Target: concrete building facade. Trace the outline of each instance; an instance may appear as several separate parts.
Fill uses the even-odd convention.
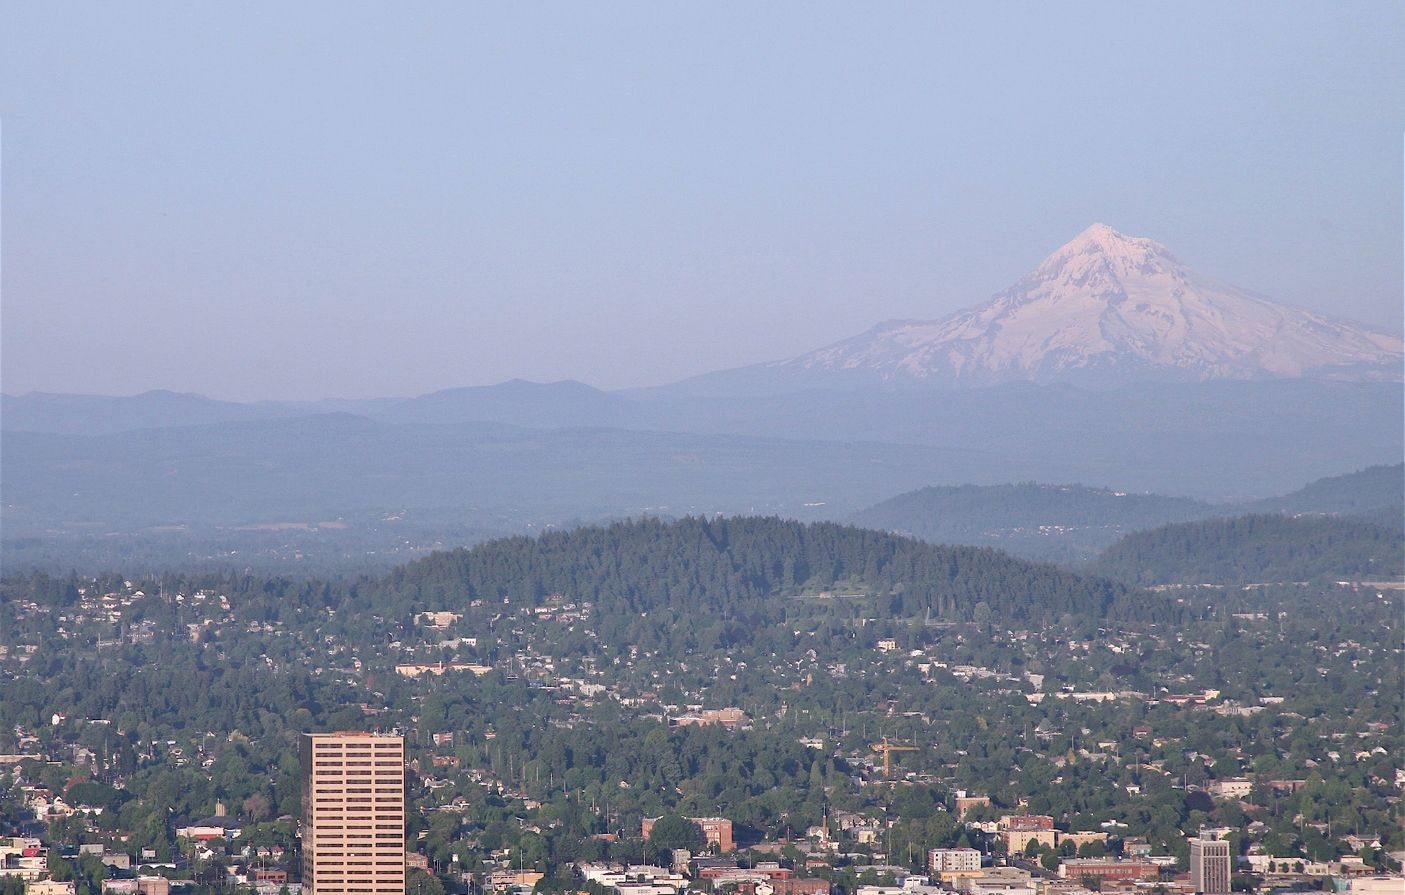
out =
[[[939,848],[928,850],[928,869],[936,873],[951,872],[978,872],[981,868],[981,853],[975,848],[957,848],[943,849]]]
[[[1203,833],[1190,841],[1190,880],[1195,892],[1204,895],[1225,895],[1231,891],[1230,883],[1231,861],[1229,843]]]

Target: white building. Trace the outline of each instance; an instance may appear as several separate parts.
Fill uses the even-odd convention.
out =
[[[1252,781],[1242,777],[1220,779],[1210,784],[1209,788],[1212,794],[1225,798],[1243,798],[1249,796],[1253,787]]]
[[[954,848],[952,849],[929,849],[928,854],[928,869],[934,872],[958,872],[979,871],[981,867],[981,853],[975,848]]]
[[[651,865],[624,865],[605,863],[587,863],[577,865],[577,869],[586,880],[593,881],[606,888],[613,889],[623,895],[675,895],[687,887],[688,881],[685,877],[668,869]]]
[[[886,886],[864,885],[858,887],[855,895],[950,895],[948,890],[930,884],[929,880],[923,877],[914,875],[905,877],[900,886]]]

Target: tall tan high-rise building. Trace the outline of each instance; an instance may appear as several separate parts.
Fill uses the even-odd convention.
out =
[[[303,734],[300,748],[303,782],[302,866],[303,893],[313,895],[405,895],[405,758],[403,737],[359,732]]]

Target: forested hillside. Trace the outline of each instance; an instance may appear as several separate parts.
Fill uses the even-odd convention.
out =
[[[648,519],[532,537],[510,538],[428,557],[392,573],[381,586],[386,599],[410,600],[432,609],[457,609],[476,599],[534,604],[553,592],[593,601],[605,619],[658,612],[736,620],[750,614],[783,612],[784,602],[774,598],[831,592],[877,595],[884,616],[929,616],[938,620],[968,621],[978,616],[1009,621],[1055,619],[1067,613],[1083,616],[1153,618],[1163,607],[1109,580],[1081,576],[1047,565],[1029,563],[988,548],[935,546],[883,532],[829,523],[806,524],[774,518],[690,518],[670,523]]]
[[[1235,509],[1239,514],[1258,513],[1316,514],[1348,516],[1364,515],[1405,505],[1405,463],[1392,465],[1378,465],[1344,475],[1330,477],[1311,482],[1300,490],[1281,496],[1239,505]]]
[[[1109,548],[1092,567],[1097,572],[1140,585],[1179,583],[1237,584],[1257,582],[1305,581],[1324,576],[1345,579],[1393,579],[1405,575],[1405,538],[1399,530],[1349,519],[1288,517],[1279,515],[1251,515],[1170,525],[1128,535]]]
[[[1405,498],[1405,465],[1369,467],[1355,472],[1317,480],[1289,494],[1241,504],[1214,504],[1153,494],[1133,494],[1081,485],[1054,485],[1034,483],[926,487],[894,497],[847,517],[851,523],[893,531],[933,543],[957,543],[996,547],[1028,559],[1078,567],[1094,560],[1123,535],[1172,523],[1263,513],[1341,516],[1395,528],[1402,527],[1401,508]]]
[[[1405,529],[1405,505],[1397,504],[1350,517],[1357,521],[1366,522],[1397,530]]]

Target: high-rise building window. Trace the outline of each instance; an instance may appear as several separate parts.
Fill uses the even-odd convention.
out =
[[[301,746],[303,785],[303,892],[307,895],[340,895],[347,892],[405,893],[404,838],[403,737],[358,732],[303,735]],[[342,829],[390,831],[374,834],[375,842],[354,841],[373,838],[369,833],[341,833]],[[377,770],[374,774],[374,801],[361,794],[371,793],[372,775],[370,758],[374,756]],[[366,877],[349,882],[373,888],[348,889],[346,874]],[[346,870],[347,866],[373,866],[374,870]],[[349,820],[366,823],[344,826]],[[375,862],[353,858],[376,858]],[[348,860],[327,861],[333,857]],[[348,771],[329,770],[346,767]]]

